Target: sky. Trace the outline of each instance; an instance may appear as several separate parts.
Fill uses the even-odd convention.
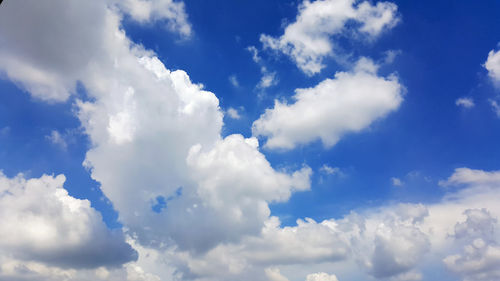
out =
[[[80,1],[72,0],[24,1],[4,0],[0,6],[0,242],[0,281],[25,280],[230,281],[343,281],[366,280],[403,281],[434,280],[492,281],[500,279],[500,148],[500,22],[498,1],[447,1],[303,0],[294,1],[104,0]]]

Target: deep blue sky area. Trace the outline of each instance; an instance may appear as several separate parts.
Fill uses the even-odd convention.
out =
[[[331,148],[325,148],[319,141],[288,151],[261,149],[274,168],[294,170],[305,164],[313,168],[312,190],[294,194],[288,203],[271,204],[272,212],[283,220],[284,224],[293,224],[297,218],[310,217],[317,220],[341,216],[352,210],[381,205],[388,202],[432,202],[442,197],[444,190],[436,184],[450,175],[455,168],[464,167],[487,170],[499,169],[500,120],[493,111],[488,101],[498,95],[483,66],[489,51],[496,48],[500,38],[500,1],[445,1],[426,0],[422,1],[395,1],[402,21],[396,27],[384,33],[374,42],[361,41],[347,42],[341,47],[354,58],[364,55],[382,63],[387,49],[399,52],[393,63],[380,65],[380,75],[395,73],[406,90],[403,102],[399,109],[361,132],[348,134]],[[290,101],[295,89],[311,87],[340,71],[349,71],[347,67],[328,59],[327,66],[320,74],[310,77],[303,74],[288,57],[264,50],[259,40],[260,33],[278,36],[283,33],[283,24],[293,22],[297,13],[297,1],[260,0],[256,1],[219,1],[185,0],[186,10],[194,32],[193,37],[187,40],[165,30],[164,24],[142,25],[126,19],[122,27],[132,40],[154,50],[168,68],[186,70],[193,82],[200,83],[219,98],[221,109],[245,107],[240,109],[241,119],[235,120],[225,117],[224,135],[239,133],[250,138],[252,123],[278,99]],[[8,177],[22,172],[31,177],[37,177],[44,173],[67,175],[66,189],[75,197],[89,199],[94,207],[100,211],[109,226],[118,226],[116,214],[82,165],[90,142],[81,132],[70,101],[60,104],[49,104],[35,100],[6,79],[0,81],[0,167]],[[253,61],[248,46],[256,46],[268,71],[276,71],[279,84],[263,90],[256,87],[261,77],[260,66]],[[66,149],[51,143],[46,137],[53,130],[68,132],[72,136]],[[477,105],[469,109],[457,107],[454,102],[461,97],[472,97]],[[319,170],[324,164],[339,168],[341,174],[327,175]],[[391,177],[398,177],[404,186],[392,186]],[[228,80],[233,74],[240,85],[236,88]]]

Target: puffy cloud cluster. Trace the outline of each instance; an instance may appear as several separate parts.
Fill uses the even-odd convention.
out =
[[[188,20],[188,17],[185,11],[184,2],[171,0],[127,0],[123,1],[111,0],[111,3],[119,6],[121,10],[127,12],[134,20],[143,23],[158,21],[166,21],[168,28],[172,31],[177,32],[181,35],[187,37],[191,35],[192,31],[192,27]]]
[[[284,34],[277,38],[262,34],[260,40],[266,48],[279,51],[289,56],[304,73],[311,75],[318,73],[324,68],[323,59],[329,56],[334,56],[337,47],[330,37],[341,35],[347,28],[347,22],[355,22],[354,31],[370,38],[374,38],[382,32],[395,26],[399,20],[397,16],[397,6],[390,2],[379,2],[374,5],[368,1],[361,2],[353,0],[321,0],[313,1],[305,0],[299,7],[298,15],[296,21],[286,26]]]
[[[385,116],[398,108],[403,99],[403,88],[399,83],[396,77],[392,76],[387,78],[376,75],[377,67],[370,59],[361,58],[352,72],[338,72],[333,79],[327,79],[312,88],[298,89],[293,97],[295,101],[292,105],[275,100],[274,108],[266,110],[264,114],[253,123],[252,130],[254,135],[268,137],[265,146],[271,148],[291,149],[300,144],[306,144],[315,140],[320,139],[326,147],[330,147],[337,143],[344,134],[359,131],[369,126],[372,122]]]
[[[492,186],[500,186],[500,171],[485,171],[463,167],[461,168],[457,168],[454,172],[447,180],[438,182],[442,186],[449,186],[465,184],[466,185],[479,185],[483,186],[487,185]]]
[[[180,280],[324,281],[359,280],[342,271],[340,267],[361,268],[359,277],[401,280],[420,280],[424,258],[431,253],[453,270],[467,278],[490,278],[494,273],[497,235],[479,231],[468,233],[468,229],[488,229],[500,212],[498,205],[498,173],[460,168],[445,182],[449,185],[466,184],[464,188],[451,191],[441,202],[427,205],[404,204],[357,211],[340,218],[317,222],[311,219],[298,220],[295,226],[282,226],[280,220],[270,214],[269,203],[287,201],[292,192],[309,190],[311,170],[308,166],[295,171],[274,169],[260,151],[257,139],[234,135],[223,138],[221,132],[223,115],[216,96],[191,80],[185,71],[169,71],[154,54],[129,40],[120,26],[124,11],[139,21],[170,19],[169,14],[154,5],[181,5],[170,1],[130,1],[122,2],[53,0],[49,3],[7,1],[0,11],[0,64],[8,77],[34,96],[47,101],[63,101],[76,91],[77,80],[86,88],[89,98],[75,101],[77,115],[92,144],[84,163],[118,212],[128,237],[127,244],[122,234],[109,231],[87,201],[73,198],[62,188],[63,176],[27,180],[22,177],[10,179],[0,175],[0,280]],[[255,135],[269,136],[267,146],[288,148],[317,139],[331,146],[345,133],[360,130],[398,107],[402,99],[401,87],[396,79],[377,76],[375,64],[363,58],[353,71],[340,73],[313,88],[299,90],[292,105],[278,103],[254,124]],[[364,2],[354,5],[353,1],[319,1],[303,5],[298,20],[328,4],[343,5],[355,15],[340,21],[357,20],[360,32],[375,35],[394,23],[395,6],[384,2],[374,5]],[[284,123],[281,118],[293,120],[294,114],[307,117],[313,129],[301,128],[300,120]],[[309,107],[327,116],[334,126],[304,109]],[[489,211],[467,211],[468,219],[463,223],[462,212],[479,206]],[[473,245],[460,253],[456,244]],[[305,138],[294,133],[296,128],[305,129]],[[300,270],[301,274],[290,274],[290,267]],[[323,103],[338,109],[326,111]],[[11,24],[19,18],[27,19],[19,24]],[[319,132],[320,126],[327,126],[328,130]],[[344,108],[355,111],[351,116]]]
[[[89,168],[92,177],[101,183],[101,189],[119,213],[119,219],[138,243],[149,246],[168,245],[195,252],[203,252],[223,242],[236,241],[245,235],[258,233],[269,215],[268,202],[287,200],[291,192],[309,189],[310,168],[305,167],[298,172],[275,171],[259,151],[256,139],[246,139],[238,135],[221,138],[222,116],[218,100],[213,93],[203,90],[201,85],[192,83],[185,71],[169,71],[152,53],[131,42],[120,28],[121,14],[114,2],[94,1],[84,2],[55,0],[49,5],[33,0],[33,9],[24,9],[24,4],[9,2],[2,11],[2,37],[9,43],[1,46],[0,57],[17,63],[2,64],[9,77],[17,82],[35,96],[48,101],[64,101],[75,91],[77,80],[85,87],[89,100],[76,100],[77,115],[92,144],[84,164]],[[16,29],[4,28],[21,16],[25,16],[33,22],[44,22],[42,29],[33,28],[30,23],[20,24]],[[24,65],[45,76],[32,75],[18,68]],[[160,1],[141,1],[152,5]]]
[[[491,281],[500,279],[500,250],[498,230],[499,232],[499,226],[496,219],[485,209],[469,209],[464,212],[466,220],[456,225],[455,230],[454,237],[459,244],[463,245],[462,252],[445,257],[443,261],[449,269],[462,276],[464,281]]]
[[[71,197],[63,187],[65,177],[61,175],[54,177],[45,175],[39,178],[25,179],[22,174],[10,179],[0,172],[0,219],[2,223],[0,230],[0,253],[1,265],[0,276],[4,276],[10,272],[19,269],[16,265],[16,261],[25,261],[33,264],[40,263],[65,268],[95,268],[103,266],[116,267],[137,258],[137,254],[125,240],[121,231],[110,231],[103,222],[100,214],[91,207],[89,200],[82,200]]]
[[[488,71],[489,76],[495,85],[500,86],[500,49],[499,51],[491,50],[488,54],[487,60],[484,65],[484,66]]]

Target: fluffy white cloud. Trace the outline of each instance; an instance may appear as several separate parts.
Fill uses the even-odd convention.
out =
[[[387,78],[376,76],[377,66],[369,59],[361,58],[352,72],[338,72],[333,79],[327,79],[312,88],[302,89],[297,89],[294,98],[295,102],[291,104],[275,101],[274,108],[268,109],[253,123],[252,131],[255,136],[263,136],[268,137],[265,147],[273,148],[291,149],[300,144],[306,144],[320,138],[326,147],[332,147],[345,133],[357,132],[369,126],[372,122],[385,116],[398,108],[403,99],[402,95],[403,89],[396,77],[392,76]]]
[[[63,177],[44,177],[32,180],[2,178],[0,186],[10,190],[0,196],[1,221],[15,226],[0,229],[0,280],[167,280],[171,279],[264,281],[269,279],[299,281],[315,278],[334,279],[333,275],[312,272],[338,272],[325,267],[334,266],[352,268],[363,278],[346,278],[341,280],[364,280],[374,276],[381,279],[418,280],[427,255],[447,260],[450,267],[477,258],[457,249],[456,223],[463,221],[462,213],[466,209],[487,207],[491,217],[500,215],[497,173],[466,169],[457,171],[447,182],[451,184],[467,183],[464,188],[454,189],[440,202],[426,206],[415,204],[393,205],[359,211],[340,218],[317,222],[311,219],[299,220],[295,226],[282,226],[278,218],[270,216],[269,203],[286,201],[293,192],[309,189],[310,168],[305,167],[297,171],[275,170],[259,151],[257,139],[234,135],[221,138],[222,116],[218,99],[200,85],[193,83],[184,71],[169,71],[152,53],[131,42],[120,28],[121,14],[107,2],[53,0],[50,5],[27,0],[22,4],[18,1],[7,1],[0,11],[1,26],[22,17],[31,23],[20,23],[16,32],[1,28],[0,58],[8,76],[33,95],[51,101],[66,99],[80,80],[91,99],[76,101],[78,116],[91,142],[85,164],[115,207],[133,246],[139,253],[139,259],[120,268],[111,268],[133,258],[133,252],[120,235],[110,232],[87,201],[70,197],[62,188]],[[322,103],[338,104],[337,125],[326,136],[312,131],[305,141],[291,134],[291,146],[319,138],[332,146],[343,133],[360,130],[397,107],[401,101],[401,87],[395,78],[377,77],[375,64],[363,59],[354,71],[341,73],[311,89],[300,90],[293,105],[280,105],[287,110],[313,105],[323,114]],[[377,33],[376,23],[364,19],[359,30],[368,33]],[[354,7],[359,11],[371,11],[377,7],[363,2]],[[292,275],[284,271],[290,266],[306,274]],[[342,110],[349,105],[356,109],[352,116]],[[493,274],[487,266],[478,267],[483,274]],[[24,8],[25,3],[37,8],[36,13]],[[352,118],[349,124],[340,126],[342,118]],[[321,126],[325,124],[319,119],[311,118]],[[453,260],[446,258],[458,253],[459,257]],[[24,188],[13,187],[18,180]],[[494,261],[486,250],[484,257]],[[363,26],[364,22],[370,22],[371,29]],[[125,256],[111,256],[118,251]],[[30,224],[17,224],[30,219]],[[478,247],[482,245],[479,239],[474,245]],[[37,232],[28,231],[36,225]],[[89,258],[99,252],[98,258]],[[103,266],[95,269],[80,268]],[[383,20],[380,29],[387,25]]]
[[[135,20],[142,23],[165,20],[169,29],[182,35],[187,37],[191,35],[192,29],[185,11],[184,2],[180,1],[168,0],[110,0],[110,2],[118,6]]]
[[[450,255],[444,258],[444,262],[448,268],[462,276],[464,281],[491,281],[500,279],[500,253],[499,226],[496,219],[485,209],[469,209],[464,212],[466,218],[465,222],[456,223],[454,237],[463,247],[462,253]]]
[[[471,108],[475,106],[475,104],[472,98],[463,97],[458,99],[455,102],[456,105],[465,108]]]
[[[463,184],[472,185],[487,185],[500,186],[500,171],[486,171],[461,167],[463,168],[457,168],[454,172],[447,180],[438,182],[442,186],[447,186]]]
[[[318,73],[324,68],[323,59],[329,56],[335,56],[335,51],[337,47],[331,37],[335,35],[341,35],[346,29],[346,25],[348,21],[356,22],[354,30],[360,34],[373,38],[385,30],[394,27],[399,20],[396,14],[397,6],[389,2],[378,2],[375,6],[368,1],[361,2],[352,0],[319,0],[312,2],[305,0],[299,7],[296,21],[286,26],[284,34],[277,38],[262,34],[260,40],[264,47],[282,52],[290,57],[305,74],[310,75]]]
[[[126,262],[136,259],[136,252],[125,242],[122,233],[109,231],[103,222],[100,214],[91,207],[89,200],[82,200],[71,197],[63,187],[65,177],[61,175],[54,177],[45,175],[39,178],[25,179],[21,174],[13,178],[8,178],[0,172],[0,219],[2,223],[0,230],[0,256],[9,257],[19,260],[40,262],[61,267],[78,268],[89,268],[101,266],[118,266]]]
[[[500,50],[496,51],[495,50],[491,50],[488,54],[488,56],[487,60],[484,65],[484,66],[488,71],[489,76],[495,85],[500,86]]]
[[[223,114],[219,107],[219,102],[213,93],[203,90],[203,86],[192,83],[185,71],[169,71],[152,53],[131,42],[120,28],[121,15],[114,5],[173,3],[169,1],[130,1],[120,4],[101,1],[83,2],[54,0],[49,4],[32,1],[33,9],[25,9],[25,4],[10,2],[2,8],[1,19],[4,27],[0,32],[8,43],[0,48],[0,57],[13,62],[4,66],[11,79],[15,80],[34,95],[47,100],[65,100],[74,89],[78,80],[84,86],[90,99],[76,101],[77,114],[92,145],[86,156],[85,164],[94,179],[101,183],[101,189],[119,213],[119,219],[139,244],[150,246],[169,245],[196,252],[205,251],[222,242],[236,241],[245,235],[259,232],[269,215],[268,203],[286,200],[293,191],[308,189],[311,170],[306,167],[296,172],[275,171],[259,151],[256,139],[246,139],[237,135],[221,139],[222,120]],[[15,71],[21,64],[56,78],[40,77],[36,82],[28,72],[20,71],[24,76],[11,76],[10,71]],[[21,16],[31,21],[12,28],[5,28]],[[42,85],[46,92],[30,85]],[[38,22],[39,29],[32,27],[32,22]],[[124,9],[135,14],[137,8]]]
[[[90,75],[91,68],[102,68],[103,64],[113,65],[124,52],[128,52],[128,40],[119,28],[120,22],[120,11],[130,12],[136,20],[142,19],[137,14],[140,6],[146,6],[150,9],[144,19],[166,19],[170,26],[182,34],[189,35],[191,31],[190,26],[187,22],[182,2],[175,2],[168,0],[91,1],[87,3],[78,3],[74,1],[60,1],[54,0],[51,5],[37,1],[30,2],[29,9],[15,1],[4,2],[0,14],[0,70],[35,97],[49,101],[63,101],[76,91],[76,82],[84,80]],[[109,9],[117,5],[123,9]],[[20,17],[27,19],[22,21],[16,20]],[[93,78],[103,80],[102,76]],[[102,75],[98,72],[96,76]]]

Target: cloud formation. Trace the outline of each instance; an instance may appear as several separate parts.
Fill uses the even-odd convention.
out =
[[[491,50],[488,54],[487,60],[484,64],[484,67],[488,70],[488,74],[493,83],[497,86],[500,86],[500,50],[496,51],[495,50]]]
[[[408,280],[425,279],[427,261],[449,268],[464,278],[490,278],[496,276],[497,226],[496,217],[500,216],[498,172],[459,168],[442,185],[453,186],[442,200],[431,204],[389,204],[319,221],[305,218],[286,226],[269,212],[269,204],[287,201],[293,193],[310,189],[311,168],[304,166],[295,170],[274,168],[259,150],[258,139],[239,135],[221,136],[223,115],[216,96],[191,80],[187,72],[168,70],[154,53],[130,41],[120,27],[123,14],[119,6],[101,1],[72,1],[52,0],[51,9],[46,9],[37,1],[27,1],[38,12],[30,12],[18,1],[7,1],[0,11],[1,26],[21,16],[45,27],[32,30],[35,25],[21,23],[15,33],[0,27],[1,36],[9,42],[0,47],[1,65],[11,79],[34,96],[50,102],[67,100],[74,91],[78,80],[85,88],[90,98],[75,101],[77,115],[91,143],[84,163],[118,212],[128,239],[109,230],[87,200],[74,199],[61,187],[65,178],[46,176],[36,179],[0,177],[0,216],[10,227],[0,229],[0,261],[0,280],[163,280],[322,281],[379,279]],[[333,145],[346,133],[360,131],[400,106],[403,88],[395,77],[377,76],[377,66],[368,59],[361,59],[351,72],[342,72],[312,88],[298,90],[293,104],[278,103],[254,124],[255,135],[268,136],[267,147],[289,148],[319,139],[327,146]],[[394,5],[363,2],[354,7],[351,1],[337,1],[356,11],[360,23],[359,32],[376,35],[393,23]],[[135,19],[155,20],[155,16],[146,11],[142,16],[139,8],[127,8]],[[327,1],[304,4],[304,11]],[[142,6],[146,1],[123,2]],[[305,117],[305,123],[295,117]],[[355,269],[347,273],[343,268]]]
[[[252,133],[256,136],[267,137],[266,148],[292,149],[298,145],[305,144],[320,139],[326,148],[331,147],[336,144],[343,135],[353,132],[358,132],[366,128],[376,120],[382,118],[399,107],[403,99],[403,89],[395,76],[381,77],[377,75],[377,66],[369,59],[361,58],[352,72],[337,72],[334,79],[326,79],[314,87],[305,89],[297,89],[293,98],[295,102],[291,104],[275,101],[274,108],[268,109],[252,124]]]
[[[100,213],[93,209],[88,200],[82,200],[69,196],[67,191],[62,187],[66,177],[62,175],[54,177],[45,175],[39,178],[25,179],[22,174],[10,179],[0,172],[0,219],[2,223],[0,230],[0,254],[2,258],[10,257],[25,261],[34,261],[65,268],[94,268],[102,266],[119,266],[137,258],[137,253],[125,242],[123,233],[110,231],[103,222]]]
[[[362,2],[351,0],[321,0],[313,1],[305,0],[299,7],[298,14],[295,21],[285,27],[284,34],[276,38],[262,33],[260,40],[265,48],[276,50],[290,57],[303,72],[310,76],[320,72],[325,66],[323,60],[327,57],[336,56],[336,42],[330,38],[334,36],[339,36],[348,29],[346,24],[351,21],[356,23],[352,29],[359,34],[373,39],[385,30],[392,28],[398,23],[397,6],[390,2],[379,2],[375,5],[366,0]]]

